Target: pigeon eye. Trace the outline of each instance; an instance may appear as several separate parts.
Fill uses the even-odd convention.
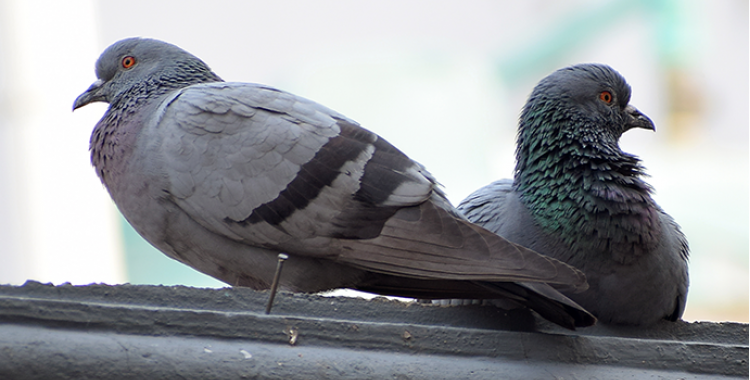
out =
[[[606,104],[610,104],[612,102],[613,98],[612,94],[608,91],[604,91],[599,94],[599,99],[606,103]]]
[[[123,58],[121,63],[123,68],[128,69],[134,66],[136,62],[135,58],[131,56],[127,56]]]

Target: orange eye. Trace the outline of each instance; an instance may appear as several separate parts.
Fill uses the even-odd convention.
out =
[[[608,91],[604,91],[599,94],[600,101],[601,100],[606,103],[609,104],[612,102],[613,98],[612,94]]]
[[[136,62],[135,58],[131,56],[127,56],[123,58],[121,63],[123,68],[128,69],[134,66]]]

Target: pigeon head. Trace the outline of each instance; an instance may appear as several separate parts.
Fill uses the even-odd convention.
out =
[[[96,63],[96,74],[98,79],[82,94],[74,101],[73,110],[94,102],[106,102],[114,105],[127,94],[135,94],[141,97],[152,97],[161,95],[171,90],[199,83],[222,81],[203,61],[178,47],[158,40],[139,38],[129,38],[114,43],[103,52]]]
[[[523,160],[524,148],[539,138],[533,136],[548,136],[556,140],[566,137],[580,141],[584,145],[578,148],[584,151],[591,147],[612,152],[619,151],[618,140],[623,133],[633,128],[656,130],[652,121],[630,104],[630,87],[622,76],[609,66],[597,64],[581,64],[558,70],[541,80],[529,97],[521,115],[521,121],[519,131],[519,159]]]
[[[551,150],[560,150],[556,153],[582,157],[607,157],[627,155],[619,149],[619,139],[623,133],[633,128],[656,130],[653,122],[629,103],[631,92],[630,87],[620,74],[608,66],[599,64],[580,64],[558,70],[541,80],[534,89],[522,112],[519,126],[517,152],[517,172],[523,172],[531,162],[548,157]]]

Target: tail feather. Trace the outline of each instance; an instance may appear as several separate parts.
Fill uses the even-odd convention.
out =
[[[527,307],[533,310],[546,319],[561,326],[574,331],[576,327],[587,327],[595,324],[597,320],[594,316],[579,305],[556,290],[549,285],[542,283],[499,283],[477,282],[478,285],[514,300]],[[512,295],[512,298],[507,295]]]
[[[503,299],[533,310],[546,319],[565,328],[573,330],[577,327],[583,327],[590,326],[596,323],[596,318],[580,306],[549,285],[542,283],[489,282],[479,281],[425,280],[421,279],[397,277],[379,274],[375,274],[372,280],[359,284],[355,288],[363,291],[386,295],[432,300],[445,299]]]

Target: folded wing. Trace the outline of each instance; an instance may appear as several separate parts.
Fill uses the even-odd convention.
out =
[[[467,221],[457,213],[444,197],[429,172],[380,137],[339,114],[308,100],[266,86],[234,83],[214,83],[188,87],[165,103],[159,119],[153,123],[163,137],[161,151],[166,163],[164,173],[170,180],[169,196],[195,220],[214,232],[250,245],[276,249],[290,254],[326,258],[375,272],[421,279],[542,282],[583,289],[587,286],[583,275],[572,267],[514,244]]]

